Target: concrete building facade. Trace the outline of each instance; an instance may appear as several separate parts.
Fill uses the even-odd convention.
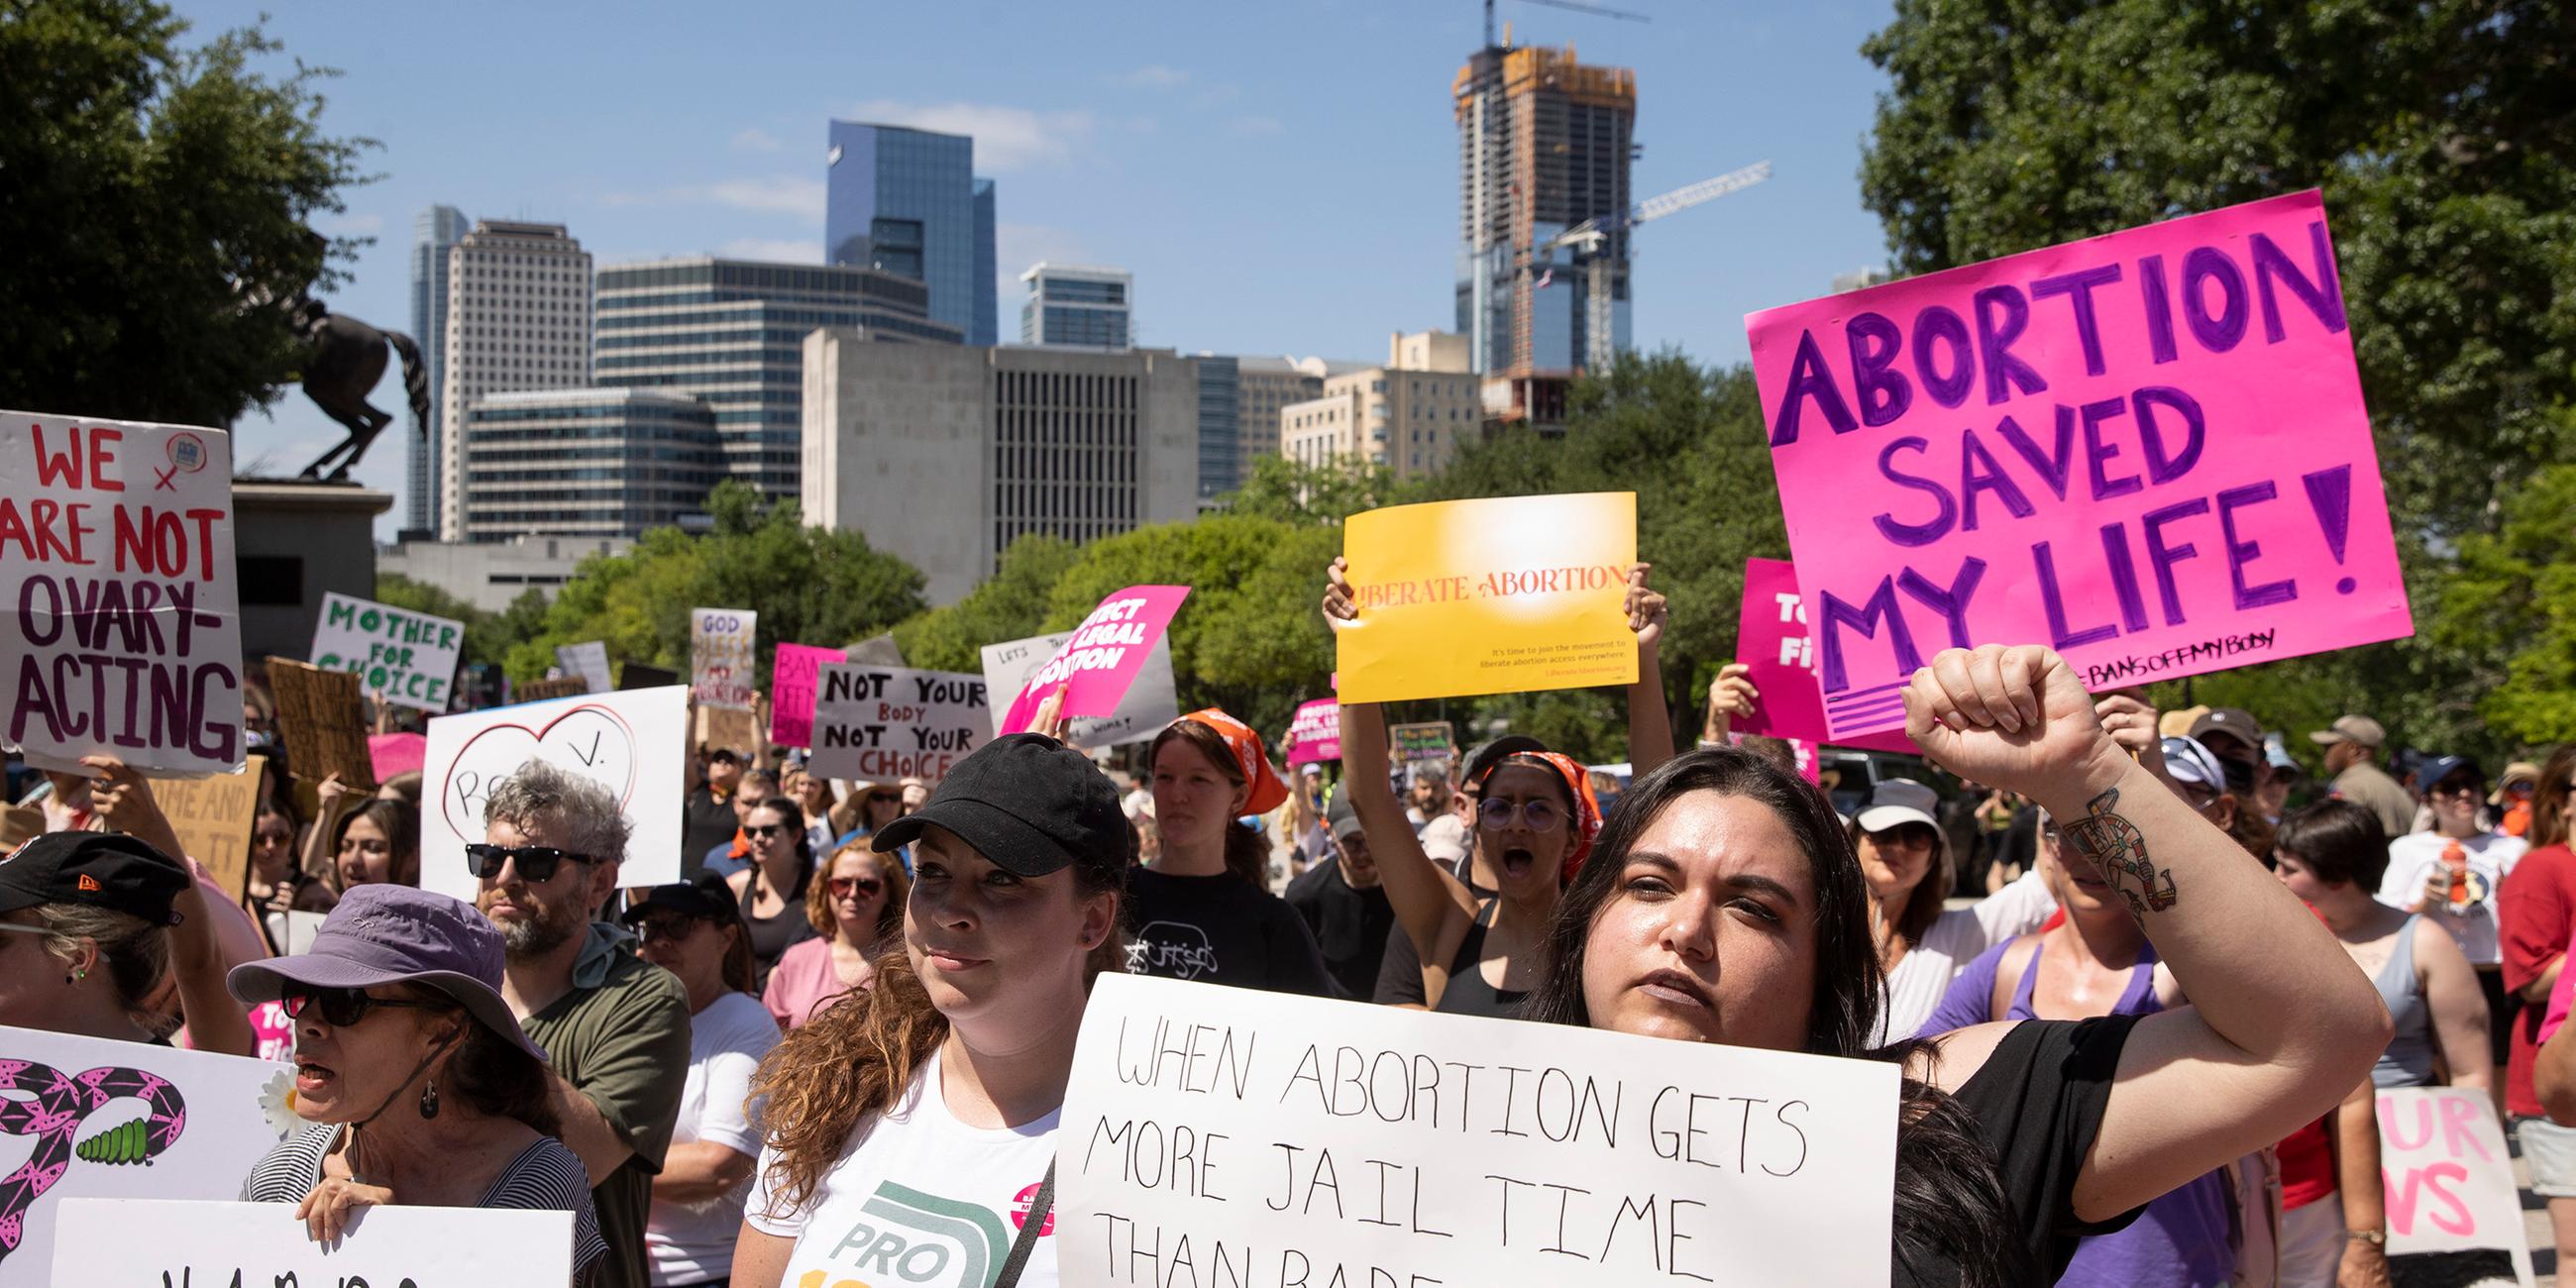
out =
[[[430,410],[429,422],[405,436],[408,493],[401,529],[413,532],[435,532],[440,520],[440,471],[439,464],[446,355],[445,340],[448,311],[449,252],[471,227],[465,215],[454,207],[433,204],[416,217],[411,269],[411,334],[420,347],[427,370]]]
[[[1447,333],[1427,332],[1390,337],[1388,364],[1327,377],[1318,397],[1283,407],[1281,454],[1309,467],[1356,461],[1386,467],[1399,479],[1420,477],[1442,469],[1461,437],[1482,431],[1481,380],[1467,369],[1466,338]]]
[[[1043,532],[1082,542],[1158,522],[1188,520],[1197,513],[1200,379],[1197,360],[1160,350],[1103,351],[875,344],[851,329],[829,329],[807,336],[804,345],[802,512],[810,524],[861,531],[873,545],[901,556],[925,573],[932,603],[951,603],[993,572],[1003,551],[1019,536]]]
[[[542,590],[551,598],[553,591],[571,579],[583,558],[623,554],[633,543],[621,538],[579,538],[548,536],[524,536],[498,543],[452,544],[422,541],[398,543],[378,551],[374,567],[379,574],[396,574],[441,590],[488,612],[502,612],[529,589]]]
[[[826,175],[825,260],[831,264],[872,268],[927,284],[930,317],[958,329],[970,344],[990,346],[998,342],[995,191],[992,181],[974,176],[972,138],[904,127],[835,120],[829,123]]]
[[[1331,364],[1317,358],[1293,359],[1269,356],[1245,356],[1238,359],[1239,445],[1238,458],[1245,469],[1254,458],[1281,454],[1282,412],[1287,406],[1321,396],[1326,375],[1359,368],[1354,364]]]
[[[702,514],[707,494],[724,475],[724,459],[712,406],[694,397],[630,388],[579,387],[566,389],[496,393],[472,401],[465,410],[461,540],[471,543],[505,542],[522,536],[635,537],[648,528],[679,524],[685,516]]]
[[[960,343],[962,331],[929,318],[929,288],[918,280],[861,267],[764,263],[697,256],[602,268],[596,274],[593,378],[598,386],[643,388],[698,397],[713,407],[726,473],[751,483],[775,500],[798,495],[802,340],[819,327],[862,327],[878,340]]]
[[[441,540],[464,541],[469,507],[465,423],[468,408],[486,395],[506,391],[574,388],[588,383],[590,366],[591,257],[562,225],[483,220],[461,237],[449,252],[444,368],[438,390],[442,421],[439,434],[438,529]]]
[[[1053,345],[1124,349],[1132,344],[1133,275],[1114,268],[1039,263],[1026,270],[1018,279],[1028,288],[1021,310],[1020,343],[1028,345]]]

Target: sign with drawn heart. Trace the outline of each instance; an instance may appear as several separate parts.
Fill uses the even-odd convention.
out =
[[[496,785],[538,760],[600,783],[617,803],[634,829],[619,882],[625,885],[648,885],[678,880],[685,777],[687,689],[675,686],[534,702],[430,720],[424,788],[436,794],[423,813],[422,887],[471,901],[478,885],[463,855],[463,846],[485,840],[484,810]]]

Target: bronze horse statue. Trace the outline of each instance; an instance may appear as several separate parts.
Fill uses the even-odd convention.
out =
[[[312,401],[348,431],[348,437],[303,469],[301,477],[343,483],[375,437],[395,416],[372,407],[365,399],[386,370],[388,345],[401,359],[405,389],[422,437],[432,434],[426,369],[416,342],[403,333],[382,330],[355,318],[332,314],[319,301],[300,296],[290,314],[294,330],[306,347],[301,384]]]

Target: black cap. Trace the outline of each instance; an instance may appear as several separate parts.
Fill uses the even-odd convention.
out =
[[[705,754],[708,761],[722,760],[739,765],[743,763],[743,757],[735,749],[725,746],[716,746],[707,749]]]
[[[1517,754],[1548,752],[1550,748],[1540,740],[1527,735],[1507,734],[1479,746],[1469,754],[1458,782],[1461,787],[1478,784],[1506,757]]]
[[[1332,793],[1326,812],[1327,823],[1331,834],[1337,838],[1361,831],[1362,827],[1348,796],[1347,784]]]
[[[917,839],[927,825],[935,824],[958,836],[989,862],[1024,877],[1042,876],[1069,866],[1085,866],[1114,881],[1125,868],[1133,834],[1113,785],[1086,757],[1041,734],[1007,734],[977,750],[955,765],[920,809],[877,830],[870,842],[880,854]]]
[[[722,919],[737,915],[737,901],[724,878],[713,873],[704,873],[694,881],[653,886],[642,899],[628,906],[620,915],[620,921],[631,926],[651,910],[664,909],[692,918]]]
[[[180,920],[173,903],[192,883],[187,871],[177,862],[136,838],[118,833],[56,832],[38,836],[0,862],[0,913],[52,903],[92,905],[136,916],[153,925],[175,925]]]

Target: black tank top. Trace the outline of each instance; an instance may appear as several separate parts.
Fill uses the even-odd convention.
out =
[[[816,935],[806,914],[805,900],[814,872],[809,869],[801,874],[795,890],[784,897],[780,911],[774,916],[763,918],[753,915],[756,892],[760,882],[757,872],[745,884],[740,896],[739,909],[749,934],[749,941],[755,966],[755,989],[765,986],[766,978],[788,947]]]
[[[1528,994],[1526,990],[1497,989],[1483,978],[1481,967],[1482,951],[1489,925],[1498,914],[1499,900],[1489,899],[1481,904],[1451,963],[1448,983],[1438,1004],[1433,1009],[1439,1012],[1515,1019],[1519,1006]]]

